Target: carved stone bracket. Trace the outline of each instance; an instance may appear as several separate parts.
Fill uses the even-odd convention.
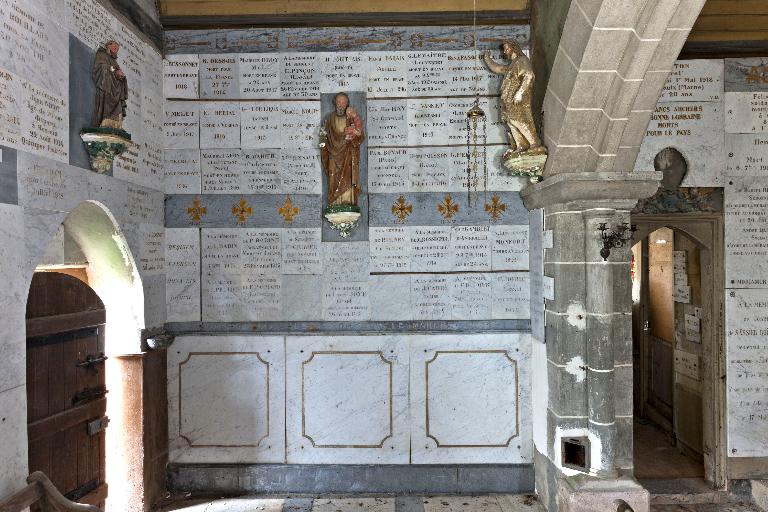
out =
[[[88,152],[92,170],[98,173],[104,173],[110,171],[115,157],[123,153],[126,149],[134,144],[131,140],[131,135],[123,130],[111,128],[86,128],[81,131],[80,135]]]

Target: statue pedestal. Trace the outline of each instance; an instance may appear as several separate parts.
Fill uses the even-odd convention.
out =
[[[324,211],[324,216],[331,225],[332,228],[338,231],[340,236],[344,238],[348,238],[353,230],[357,225],[361,216],[360,207],[353,205],[334,205],[327,207]]]
[[[508,174],[512,176],[520,176],[536,178],[535,182],[541,177],[547,158],[546,150],[543,147],[538,150],[520,152],[516,152],[512,150],[507,150],[502,157],[503,165],[509,172]]]
[[[134,144],[131,140],[131,135],[127,132],[121,129],[96,127],[92,128],[84,128],[80,134],[89,155],[92,170],[98,173],[104,173],[110,171],[115,157],[121,154],[130,146]]]

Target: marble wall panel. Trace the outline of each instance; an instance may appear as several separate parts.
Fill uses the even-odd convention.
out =
[[[673,147],[682,153],[688,165],[688,173],[682,185],[686,187],[695,187],[722,186],[724,181],[721,170],[724,166],[724,153],[723,110],[722,102],[671,102],[658,104],[646,131],[635,166],[635,170],[654,170],[654,157],[664,148]]]
[[[239,82],[240,88],[239,97],[245,99],[262,99],[279,98],[281,93],[280,84],[281,55],[249,54],[238,54],[239,64]]]
[[[285,194],[321,194],[323,185],[321,163],[319,154],[305,149],[282,149],[280,152],[280,169],[281,187]]]
[[[727,176],[764,176],[768,175],[768,134],[733,134],[727,133],[725,136],[725,171]]]
[[[412,320],[411,299],[411,275],[405,274],[401,275],[371,275],[368,282],[370,303],[370,319],[374,321],[403,321]]]
[[[369,242],[335,242],[333,243],[322,243],[324,275],[327,280],[335,282],[363,282],[367,281],[369,273]]]
[[[451,318],[457,320],[482,320],[491,317],[491,311],[493,300],[493,283],[498,277],[492,274],[472,273],[466,274],[454,274],[450,276],[451,294]]]
[[[139,224],[139,249],[137,261],[138,270],[142,277],[162,275],[165,273],[165,230],[162,225],[144,224]]]
[[[290,149],[301,148],[312,148],[315,154],[319,138],[319,128],[321,124],[321,107],[318,101],[288,101],[280,103],[281,129],[281,147]],[[364,124],[366,116],[365,111],[359,111]]]
[[[17,168],[17,151],[13,148],[6,146],[0,146],[0,203],[11,204],[18,204]]]
[[[5,70],[0,70],[0,142],[9,147],[15,148],[19,147],[21,136],[22,88],[22,79],[9,71]]]
[[[204,149],[213,148],[240,148],[240,105],[235,102],[205,102],[200,104],[200,148]]]
[[[71,33],[93,50],[95,50],[106,41],[115,36],[116,21],[114,17],[105,7],[97,2],[83,2],[79,0],[65,0],[65,22]]]
[[[765,305],[768,300],[768,290],[729,290],[726,297],[727,366],[728,442],[728,452],[730,457],[768,457],[768,404],[765,399],[768,389],[768,345],[766,335],[768,328],[765,318]]]
[[[411,229],[404,227],[372,227],[369,232],[370,240],[370,272],[409,272],[411,268]]]
[[[285,417],[284,412],[285,372],[285,351],[283,337],[229,336],[182,336],[175,339],[174,348],[168,355],[168,386],[170,450],[170,461],[178,463],[246,463],[285,462]]]
[[[163,151],[164,185],[166,194],[197,194],[201,193],[201,166],[200,151],[197,149],[167,149]]]
[[[19,205],[29,207],[62,211],[68,211],[87,198],[87,180],[89,171],[82,170],[57,161],[23,152],[19,152],[17,156],[18,190]]]
[[[323,251],[321,243],[321,231],[317,228],[291,228],[282,230],[282,274],[323,274]]]
[[[344,322],[367,321],[371,319],[371,309],[368,282],[344,282],[325,279],[323,283],[323,321]]]
[[[529,242],[529,231],[528,226],[522,225],[491,225],[491,246],[492,250],[491,259],[491,270],[528,270]]]
[[[409,97],[430,96],[441,96],[447,88],[449,79],[446,70],[448,65],[447,60],[447,52],[442,52],[427,51],[423,52],[411,52],[407,53],[409,61],[407,91]]]
[[[178,228],[174,229],[166,229],[165,234],[166,292],[167,322],[200,321],[200,266],[200,230],[193,228]]]
[[[763,288],[768,287],[768,228],[768,213],[765,208],[768,203],[768,179],[761,177],[730,178],[725,188],[725,216],[726,288]]]
[[[259,321],[276,321],[281,319],[282,311],[282,275],[263,275],[239,273],[208,273],[204,271],[201,279],[202,293],[201,305],[203,322],[236,322]]]
[[[281,95],[283,98],[306,99],[317,99],[320,95],[320,69],[318,63],[318,55],[310,53],[287,53],[282,56],[282,63],[280,79],[281,89]]]
[[[319,275],[283,275],[282,280],[282,298],[283,310],[281,319],[290,322],[300,321],[321,320],[323,316],[323,277]]]
[[[281,114],[281,103],[268,101],[245,101],[240,103],[241,113],[241,148],[278,148],[282,146],[282,125],[285,121]]]
[[[0,467],[0,494],[7,496],[23,489],[25,480],[29,473],[28,460],[28,443],[26,421],[26,386],[22,385],[8,390],[0,391],[0,410],[6,414],[12,410],[13,414],[8,414],[7,421],[0,422],[0,434],[4,440],[0,447],[0,453],[3,463]]]
[[[416,272],[447,272],[453,269],[454,263],[454,254],[452,250],[451,227],[447,226],[423,226],[410,229],[411,271]]]
[[[492,294],[493,298],[491,318],[496,319],[526,319],[530,318],[530,299],[529,276],[527,272],[516,272],[510,273],[493,274],[494,276]]]
[[[367,61],[367,94],[369,98],[381,98],[404,97],[408,95],[408,72],[409,62],[406,54],[395,52],[366,52]]]
[[[758,92],[726,92],[724,105],[725,113],[725,131],[728,133],[763,133],[768,132],[768,91],[760,91]]]
[[[489,226],[455,226],[451,228],[451,250],[453,254],[453,271],[486,271],[491,269],[491,244],[492,234]]]
[[[240,189],[245,194],[273,194],[289,191],[288,187],[284,186],[281,174],[281,151],[273,149],[247,149],[242,151],[243,162],[241,162],[242,170],[240,181]]]
[[[200,68],[198,55],[194,54],[186,55],[168,55],[163,61],[163,97],[171,99],[197,99],[199,96],[199,74]]]
[[[450,275],[444,274],[416,274],[411,276],[411,301],[412,319],[417,320],[441,320],[452,319],[452,280]]]
[[[410,357],[411,423],[412,464],[465,463],[530,463],[533,457],[531,424],[530,367],[530,336],[526,334],[491,334],[485,335],[412,336]]]
[[[167,149],[195,149],[200,147],[200,104],[196,102],[166,101],[165,104],[163,128],[164,130],[164,147]]]
[[[406,100],[388,100],[368,101],[367,124],[366,129],[369,147],[380,146],[404,146],[408,144],[408,104]]]
[[[211,99],[234,99],[239,97],[240,93],[240,89],[239,80],[240,76],[239,69],[239,59],[237,55],[210,55],[207,54],[199,56],[199,91],[200,98]]]
[[[322,463],[405,464],[409,462],[408,404],[408,345],[401,336],[351,336],[321,337],[286,337],[286,385],[287,463]]]
[[[449,130],[449,122],[448,99],[435,97],[433,98],[419,98],[407,100],[408,134],[408,145],[412,146],[431,145],[442,145],[449,144],[448,134]],[[412,96],[423,96],[426,94],[412,94]]]
[[[329,52],[317,54],[317,63],[321,70],[320,93],[335,93],[341,91],[365,91],[367,87],[367,57],[361,52]]]
[[[724,90],[724,62],[720,60],[702,59],[700,60],[687,60],[675,62],[662,91],[659,102],[722,101]]]
[[[485,123],[479,122],[476,129],[477,139],[472,135],[470,143],[474,145],[506,143],[507,139],[505,123],[501,120],[499,97],[480,98],[478,104],[487,115]],[[465,152],[468,139],[469,128],[467,122],[467,111],[474,106],[475,98],[460,98],[448,97],[446,103],[448,114],[448,144],[460,145]]]
[[[409,148],[369,148],[368,153],[368,185],[370,193],[391,193],[404,192],[411,189],[409,166],[411,161]]]

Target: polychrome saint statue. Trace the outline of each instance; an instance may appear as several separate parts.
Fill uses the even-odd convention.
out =
[[[486,51],[483,57],[487,66],[492,72],[504,75],[500,91],[501,109],[501,117],[507,128],[510,146],[503,156],[505,166],[513,175],[530,176],[535,177],[540,176],[546,157],[546,149],[542,144],[537,132],[532,113],[532,96],[535,77],[531,63],[518,44],[513,41],[505,41],[502,45],[503,56],[509,60],[509,64],[499,64],[492,59],[490,51]]]

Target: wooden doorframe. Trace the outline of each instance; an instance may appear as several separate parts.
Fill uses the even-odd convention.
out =
[[[727,484],[726,403],[726,384],[724,379],[726,368],[724,307],[725,295],[724,240],[724,221],[723,214],[690,213],[656,215],[633,214],[631,221],[638,228],[635,239],[639,241],[647,239],[648,235],[658,229],[666,227],[682,233],[701,247],[701,275],[711,275],[711,291],[702,294],[703,310],[711,312],[711,317],[702,319],[702,395],[703,451],[705,479],[717,489],[725,489]]]

